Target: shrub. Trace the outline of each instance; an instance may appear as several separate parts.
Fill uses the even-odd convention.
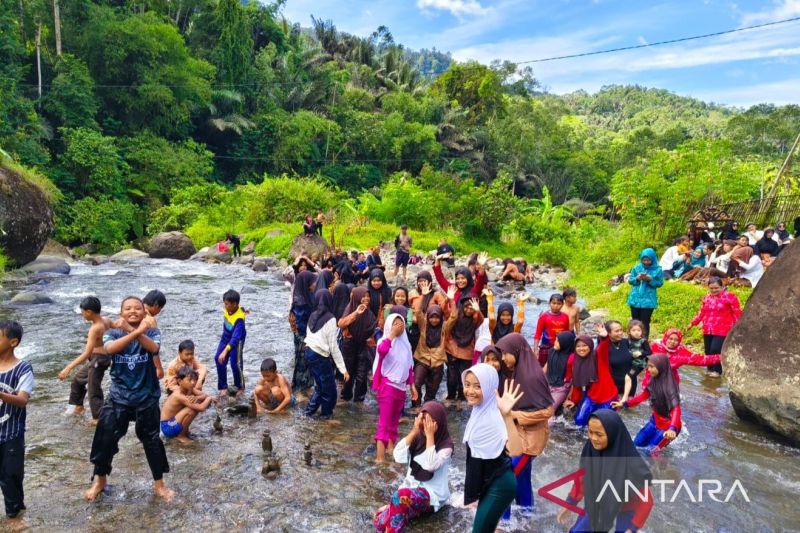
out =
[[[96,199],[89,197],[77,201],[64,210],[64,223],[57,225],[58,229],[56,235],[57,239],[75,244],[88,241],[96,245],[99,252],[104,253],[110,253],[126,244],[134,232],[138,219],[138,214],[134,205],[125,200]]]

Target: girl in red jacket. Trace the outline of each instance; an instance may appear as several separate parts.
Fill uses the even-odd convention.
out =
[[[564,402],[564,408],[570,408],[577,405],[575,420],[576,426],[585,427],[591,415],[597,410],[611,408],[611,402],[618,400],[617,389],[610,371],[609,358],[609,341],[607,335],[600,339],[597,350],[594,350],[594,343],[589,336],[582,335],[577,338],[575,345],[575,353],[571,364],[572,391],[570,399]]]
[[[658,341],[651,344],[652,354],[663,354],[668,356],[671,369],[676,382],[680,382],[680,377],[677,369],[684,365],[697,366],[705,366],[720,363],[720,355],[711,355],[705,356],[690,351],[687,347],[682,344],[683,335],[680,329],[676,328],[670,328],[664,334],[661,341]],[[648,372],[644,378],[642,384],[642,388],[646,388],[651,378]]]
[[[651,379],[648,385],[641,393],[625,402],[615,402],[611,404],[614,409],[634,407],[649,399],[652,410],[651,418],[640,430],[633,441],[636,446],[646,448],[648,455],[653,455],[676,438],[682,428],[679,388],[678,384],[671,372],[669,358],[663,354],[657,354],[650,357],[647,364],[647,371]]]
[[[709,294],[704,297],[699,312],[693,319],[687,329],[687,330],[703,322],[702,328],[704,339],[705,355],[720,354],[727,334],[741,315],[741,309],[738,297],[733,293],[726,290],[723,286],[720,277],[709,277],[708,284]],[[709,375],[713,377],[719,377],[723,371],[720,363],[707,366]]]

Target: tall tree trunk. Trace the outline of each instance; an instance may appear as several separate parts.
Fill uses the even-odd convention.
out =
[[[41,100],[42,94],[42,85],[41,62],[41,55],[40,51],[41,47],[41,31],[42,25],[40,20],[37,25],[36,42],[36,59],[37,65],[38,87],[38,92],[39,100]]]
[[[61,32],[60,9],[59,5],[58,0],[53,0],[53,5],[54,27],[56,50],[57,56],[61,57],[62,51]]]

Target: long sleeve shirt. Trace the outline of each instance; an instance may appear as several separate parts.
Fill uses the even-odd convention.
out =
[[[414,359],[431,368],[436,368],[445,364],[446,360],[446,354],[445,350],[446,346],[447,335],[455,322],[456,314],[451,314],[450,318],[442,324],[442,329],[440,342],[438,346],[431,348],[427,346],[427,324],[425,315],[419,309],[417,312],[417,321],[420,333],[420,339],[414,354]]]
[[[324,357],[332,357],[335,364],[340,373],[345,374],[347,371],[337,340],[338,334],[337,322],[335,318],[331,318],[325,325],[316,332],[312,332],[309,327],[305,339],[305,345],[316,353]]]
[[[618,397],[618,391],[610,370],[609,353],[610,340],[606,337],[600,339],[596,349],[597,371],[597,380],[589,385],[586,393],[590,399],[596,403],[605,403],[613,400]],[[574,403],[578,404],[582,398],[582,392],[580,388],[573,387],[571,399]],[[571,378],[571,368],[570,366],[570,380]]]
[[[474,284],[470,292],[472,294],[479,298],[488,280],[487,276],[484,272],[478,271],[474,276]],[[441,289],[446,292],[453,283],[451,282],[445,277],[439,264],[434,264],[433,270],[435,278]],[[456,302],[460,301],[461,295],[461,289],[457,289],[454,299]]]
[[[246,335],[245,320],[245,315],[242,309],[240,308],[230,315],[227,311],[223,312],[224,319],[223,324],[223,330],[217,354],[221,353],[225,346],[229,346],[232,352],[236,352],[241,345],[245,342]]]
[[[633,516],[631,521],[637,530],[642,528],[646,522],[652,509],[655,500],[651,490],[647,487],[647,496],[643,499],[638,496],[637,492],[633,490],[629,491],[633,499],[631,501],[623,502],[620,508],[620,513],[633,512]],[[574,505],[581,501],[584,496],[584,477],[582,468],[580,476],[575,479],[572,490],[567,497],[567,501]]]
[[[566,313],[560,312],[554,315],[551,311],[546,311],[541,313],[538,319],[536,329],[534,335],[534,343],[538,343],[539,345],[548,347],[552,346],[558,334],[566,331],[570,331],[570,322],[569,317]]]
[[[446,340],[446,352],[454,357],[458,359],[467,360],[471,361],[475,350],[475,337],[473,336],[471,343],[464,347],[459,346],[452,334],[452,329],[447,331]],[[480,311],[475,311],[473,314],[473,323],[476,333],[485,319]],[[452,311],[452,316],[457,318],[457,312],[454,308]]]
[[[392,347],[392,339],[388,337],[384,337],[379,343],[377,347],[377,359],[373,368],[373,372],[376,376],[378,382],[385,382],[399,390],[405,391],[407,385],[414,385],[414,373],[413,362],[408,370],[408,375],[406,381],[402,383],[392,381],[383,374],[383,364]],[[376,375],[380,372],[380,376]]]
[[[720,362],[720,355],[711,355],[705,356],[692,352],[683,345],[679,345],[674,351],[670,352],[666,348],[661,342],[655,342],[651,344],[652,354],[664,354],[668,356],[673,375],[677,382],[681,381],[678,369],[682,366],[686,365],[693,366],[706,366],[716,364]],[[646,371],[642,384],[643,390],[650,381],[650,374]]]
[[[652,410],[652,414],[656,427],[661,430],[669,430],[678,431],[682,428],[681,419],[681,407],[678,405],[669,412],[669,417],[665,417],[659,414],[656,410]],[[636,406],[650,398],[651,394],[648,389],[644,389],[639,394],[628,400],[624,404],[626,408]]]
[[[435,512],[448,503],[450,498],[449,481],[449,469],[453,450],[449,448],[444,448],[438,451],[433,446],[426,449],[423,453],[413,458],[424,470],[434,473],[432,479],[425,481],[419,481],[412,475],[410,465],[400,488],[425,488],[430,495],[430,504]],[[392,456],[396,462],[408,465],[410,460],[409,447],[404,437],[397,442]]]
[[[742,313],[738,297],[734,293],[727,291],[722,291],[715,296],[710,294],[704,297],[699,311],[690,323],[695,326],[702,322],[703,324],[702,330],[704,334],[722,336],[726,336],[734,324],[740,317]]]

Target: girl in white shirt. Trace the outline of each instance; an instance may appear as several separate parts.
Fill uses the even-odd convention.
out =
[[[396,462],[408,465],[406,476],[398,489],[393,495],[390,503],[377,510],[374,519],[374,524],[377,530],[393,533],[403,531],[411,520],[427,513],[435,512],[448,503],[450,495],[448,474],[453,448],[453,443],[448,430],[446,410],[439,402],[431,401],[423,405],[408,435],[397,443],[393,454]]]
[[[744,247],[736,250],[732,253],[731,260],[737,265],[738,277],[749,281],[751,285],[754,289],[763,275],[764,271],[760,257],[754,253],[753,249],[749,247]]]

